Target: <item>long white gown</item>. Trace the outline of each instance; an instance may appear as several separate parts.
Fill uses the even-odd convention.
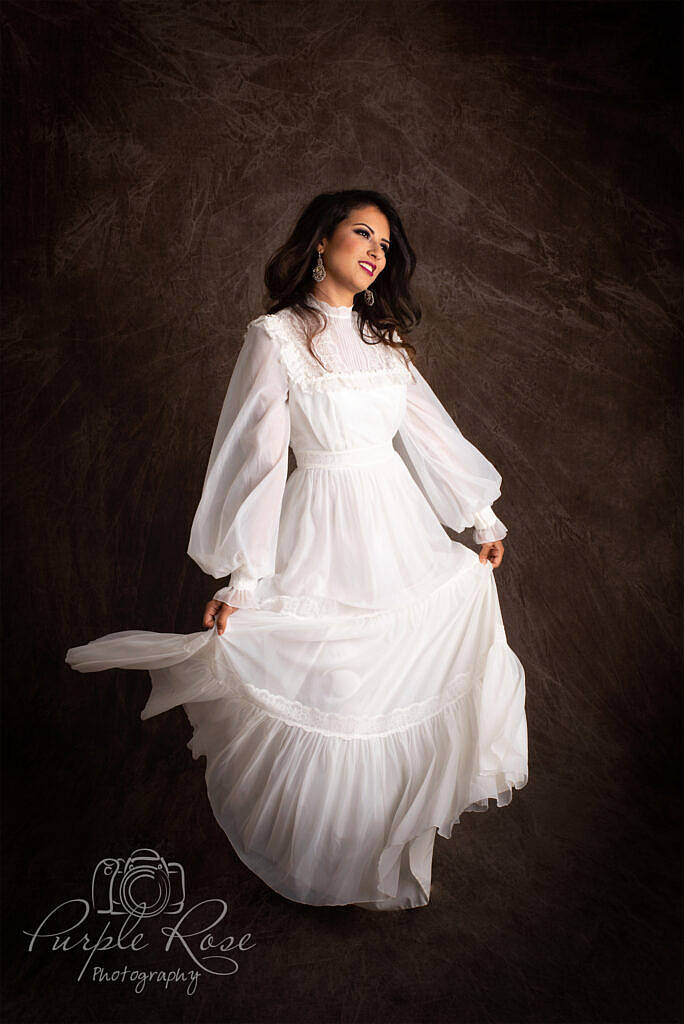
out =
[[[142,720],[182,704],[193,729],[191,756],[206,756],[206,786],[214,815],[241,860],[274,890],[293,901],[314,905],[358,904],[372,910],[418,907],[429,902],[434,834],[448,838],[463,812],[508,804],[529,779],[524,668],[507,642],[491,562],[481,563],[475,551],[449,538],[442,523],[457,532],[474,525],[476,543],[503,538],[507,531],[490,506],[500,494],[501,475],[462,434],[413,363],[407,366],[400,351],[362,340],[354,307],[334,307],[314,299],[329,321],[314,345],[326,368],[311,356],[292,310],[259,316],[249,323],[223,403],[187,552],[210,576],[231,581],[213,595],[236,607],[222,636],[214,628],[186,635],[130,630],[110,634],[67,652],[66,663],[82,673],[117,668],[148,669],[152,684]],[[288,446],[298,463],[288,479]]]

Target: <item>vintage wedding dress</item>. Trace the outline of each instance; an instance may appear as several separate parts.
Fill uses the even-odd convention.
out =
[[[353,307],[334,307],[312,298],[329,322],[314,344],[326,370],[310,354],[292,310],[259,316],[248,325],[223,404],[187,552],[210,576],[231,580],[213,596],[237,608],[220,637],[215,627],[187,635],[131,630],[114,633],[67,651],[66,662],[81,673],[117,668],[148,669],[152,685],[143,720],[182,704],[194,731],[188,746],[194,758],[206,756],[206,785],[213,813],[241,860],[273,889],[291,900],[314,905],[358,904],[373,910],[418,907],[429,902],[434,833],[448,838],[463,812],[507,804],[528,779],[524,669],[506,639],[491,562],[482,563],[475,551],[449,538],[441,523],[458,532],[475,525],[475,542],[501,539],[507,532],[490,507],[500,493],[501,475],[461,433],[416,367],[387,345],[364,343]],[[298,465],[287,477],[289,445]]]

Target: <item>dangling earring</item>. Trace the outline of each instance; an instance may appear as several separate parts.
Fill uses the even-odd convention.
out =
[[[312,275],[315,281],[318,282],[322,281],[326,275],[326,271],[322,259],[321,253],[318,251],[318,259],[316,264],[312,272]]]
[[[365,301],[368,306],[372,306],[375,300],[374,297],[374,293],[369,289],[364,289],[364,297]]]

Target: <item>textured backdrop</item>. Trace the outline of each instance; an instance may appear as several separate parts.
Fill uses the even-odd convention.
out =
[[[4,594],[5,1021],[681,1021],[677,984],[679,715],[681,433],[678,428],[681,237],[681,7],[673,3],[225,2],[5,2],[4,6],[3,584]],[[263,310],[263,266],[312,194],[347,187],[377,187],[395,200],[420,261],[414,281],[424,320],[412,337],[423,370],[465,434],[503,473],[497,511],[510,530],[497,580],[509,642],[526,668],[531,780],[507,808],[465,817],[450,841],[437,841],[430,907],[401,916],[296,906],[270,891],[240,863],[211,815],[200,762],[185,748],[191,731],[181,709],[141,724],[149,683],[146,672],[79,676],[63,664],[67,648],[124,628],[193,633],[216,586],[184,553],[218,414],[245,325]],[[53,953],[43,941],[29,954],[27,931],[60,901],[87,896],[91,873],[102,856],[124,857],[140,845],[184,864],[191,899],[229,899],[231,935],[251,932],[254,943],[233,978],[203,976],[193,997],[180,986],[78,983],[84,952]],[[169,969],[185,959],[169,952],[148,963]],[[111,952],[98,960],[119,967],[127,956]]]

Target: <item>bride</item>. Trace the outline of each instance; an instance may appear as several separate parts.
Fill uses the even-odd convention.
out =
[[[191,755],[206,757],[206,789],[215,818],[241,860],[271,888],[293,901],[314,905],[353,905],[374,910],[408,909],[429,903],[434,835],[449,838],[462,813],[506,805],[528,780],[524,669],[506,639],[493,572],[502,564],[506,528],[490,506],[500,495],[501,474],[463,435],[415,364],[416,349],[407,339],[422,317],[409,289],[416,259],[396,208],[381,192],[351,190],[315,196],[266,267],[267,311],[249,322],[222,404],[187,551],[209,576],[227,581],[206,605],[202,632],[188,635],[130,630],[111,634],[67,651],[66,662],[82,673],[117,667],[148,670],[152,686],[142,719],[182,704],[193,729]],[[472,526],[480,554],[447,536],[444,525],[459,533]],[[290,447],[297,465],[288,476]]]

